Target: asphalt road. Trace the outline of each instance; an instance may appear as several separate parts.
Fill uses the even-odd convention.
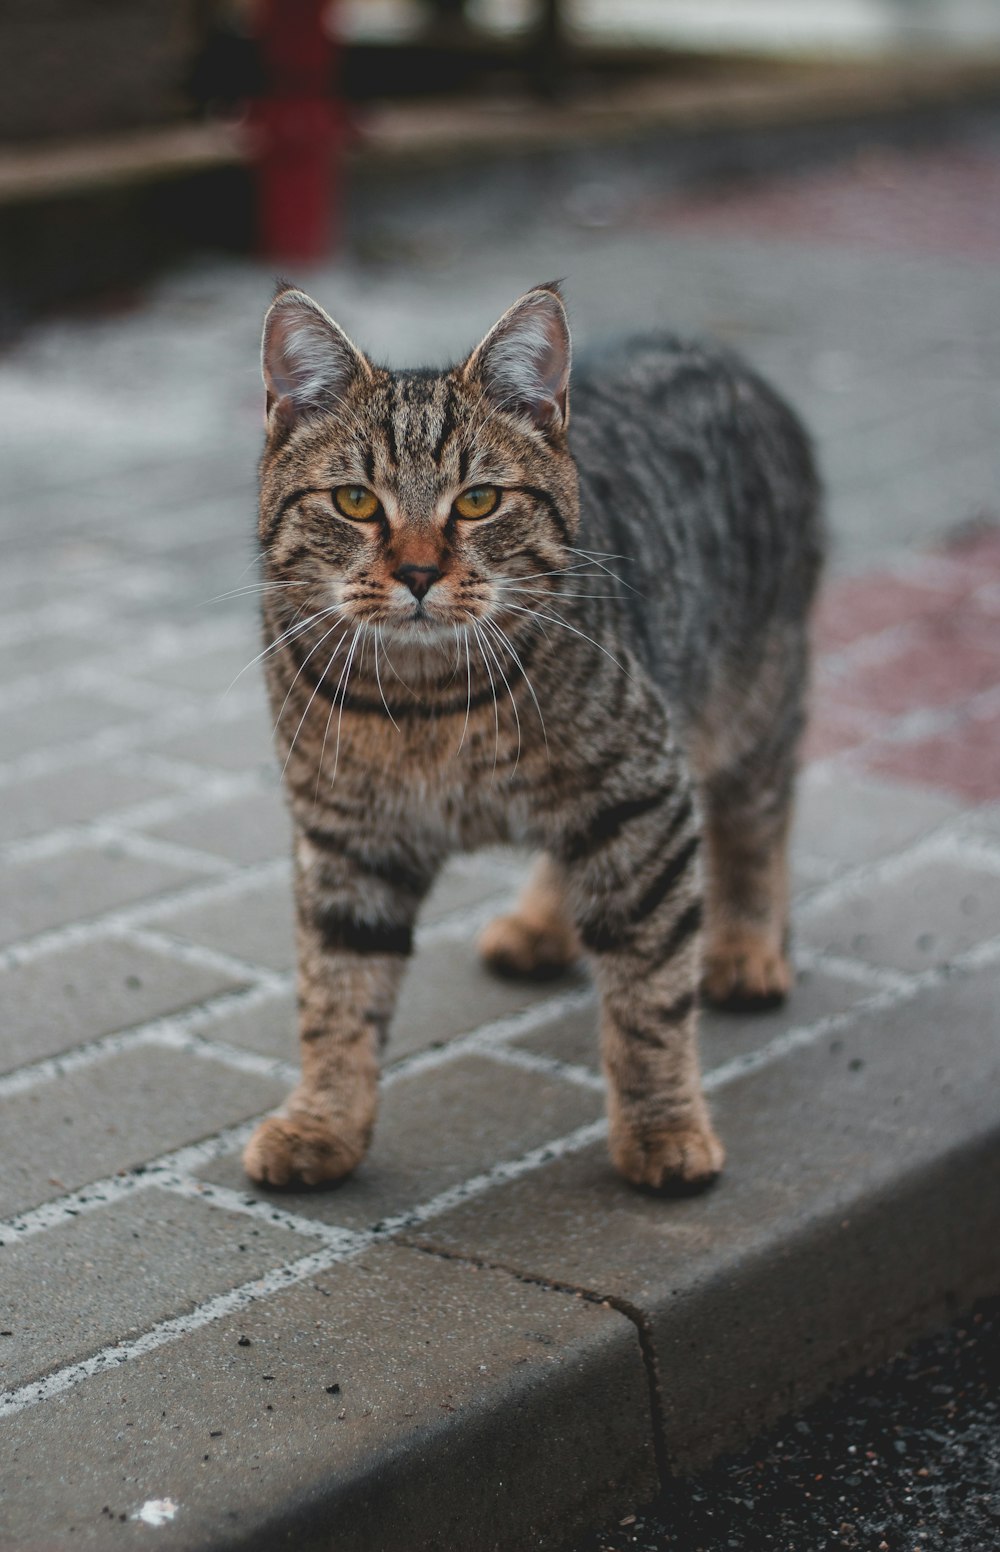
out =
[[[829,1552],[996,1552],[1000,1545],[1000,1298],[982,1304],[935,1339],[919,1343],[885,1367],[867,1373],[736,1456],[723,1459],[707,1473],[677,1484],[669,1499],[588,1540],[577,1552]]]

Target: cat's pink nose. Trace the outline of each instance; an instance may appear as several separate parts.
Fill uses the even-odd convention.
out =
[[[400,567],[394,574],[395,579],[403,582],[418,601],[423,599],[431,588],[442,576],[441,570],[435,566],[419,566],[407,564]]]

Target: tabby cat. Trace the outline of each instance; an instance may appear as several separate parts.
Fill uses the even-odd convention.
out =
[[[487,963],[502,973],[541,977],[588,953],[596,979],[613,1164],[632,1183],[653,1188],[701,1186],[718,1175],[724,1156],[702,1093],[696,1043],[699,993],[725,1007],[772,1007],[789,990],[787,838],[807,668],[807,615],[822,556],[817,479],[807,437],[789,408],[736,357],[661,334],[635,339],[575,374],[570,424],[570,331],[557,285],[522,295],[463,363],[448,370],[389,370],[371,362],[313,300],[295,288],[280,290],[265,319],[262,356],[268,408],[259,505],[267,679],[293,824],[302,1079],[280,1112],[259,1124],[243,1154],[249,1176],[276,1185],[337,1181],[361,1162],[376,1115],[378,1064],[421,903],[449,852],[509,840],[543,853],[517,909],[488,927],[480,946]]]

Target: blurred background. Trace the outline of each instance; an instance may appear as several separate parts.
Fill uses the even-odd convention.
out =
[[[563,219],[585,229],[632,221],[640,210],[673,195],[892,144],[932,140],[955,130],[955,116],[1000,95],[1000,8],[991,0],[6,0],[0,12],[0,329],[8,334],[38,309],[122,290],[194,253],[216,250],[293,264],[337,252],[370,262],[439,262],[521,224]]]
[[[43,1158],[51,1193],[197,1139],[263,1105],[259,1063],[293,1053],[288,835],[260,674],[255,565],[255,468],[263,439],[260,326],[278,274],[305,286],[374,356],[399,365],[460,359],[523,290],[562,276],[577,345],[652,327],[720,337],[781,387],[814,432],[829,498],[832,573],[817,617],[817,664],[795,888],[808,891],[969,812],[969,843],[953,864],[872,898],[893,931],[914,937],[899,965],[922,969],[996,929],[976,902],[995,900],[1000,805],[1000,20],[999,0],[140,0],[1,0],[0,16],[0,855],[6,870],[0,924],[0,1068],[11,1068],[4,1124],[12,1175]],[[214,1077],[193,1103],[187,1055],[157,1048],[153,1018],[178,1007],[218,1041],[205,1071],[232,1065],[233,1102]],[[466,943],[448,959],[463,1031],[520,1006],[521,991],[486,980]],[[243,1030],[203,988],[225,954],[263,999]],[[418,968],[430,990],[406,1015],[437,1034],[440,972],[432,952]],[[847,1007],[857,995],[839,971],[813,1006]],[[35,1143],[84,1136],[66,1165]],[[32,1084],[48,1080],[61,1110],[34,1110]],[[195,1286],[217,1254],[207,1224]],[[42,1326],[62,1307],[33,1296]],[[94,1109],[92,1129],[62,1127]],[[180,1307],[170,1280],[161,1308]]]

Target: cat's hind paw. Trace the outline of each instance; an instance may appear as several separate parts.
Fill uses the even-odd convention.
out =
[[[681,1194],[693,1193],[710,1185],[719,1177],[725,1161],[725,1149],[709,1123],[651,1136],[640,1136],[623,1131],[612,1131],[610,1146],[612,1162],[625,1179],[634,1185],[658,1192]]]
[[[331,1130],[328,1124],[313,1115],[293,1113],[268,1117],[255,1130],[244,1149],[243,1166],[249,1177],[259,1184],[282,1187],[298,1183],[310,1186],[333,1183],[352,1173],[363,1157],[364,1147],[349,1142]]]
[[[574,931],[559,924],[542,925],[515,913],[496,918],[484,929],[479,940],[479,952],[486,965],[495,973],[504,977],[543,980],[554,978],[574,964],[580,954],[580,946]]]
[[[740,935],[733,934],[717,945],[709,944],[705,957],[702,988],[706,1001],[718,1008],[733,1012],[754,1012],[774,1009],[784,1002],[792,985],[793,972],[782,950],[761,937],[747,933]]]

